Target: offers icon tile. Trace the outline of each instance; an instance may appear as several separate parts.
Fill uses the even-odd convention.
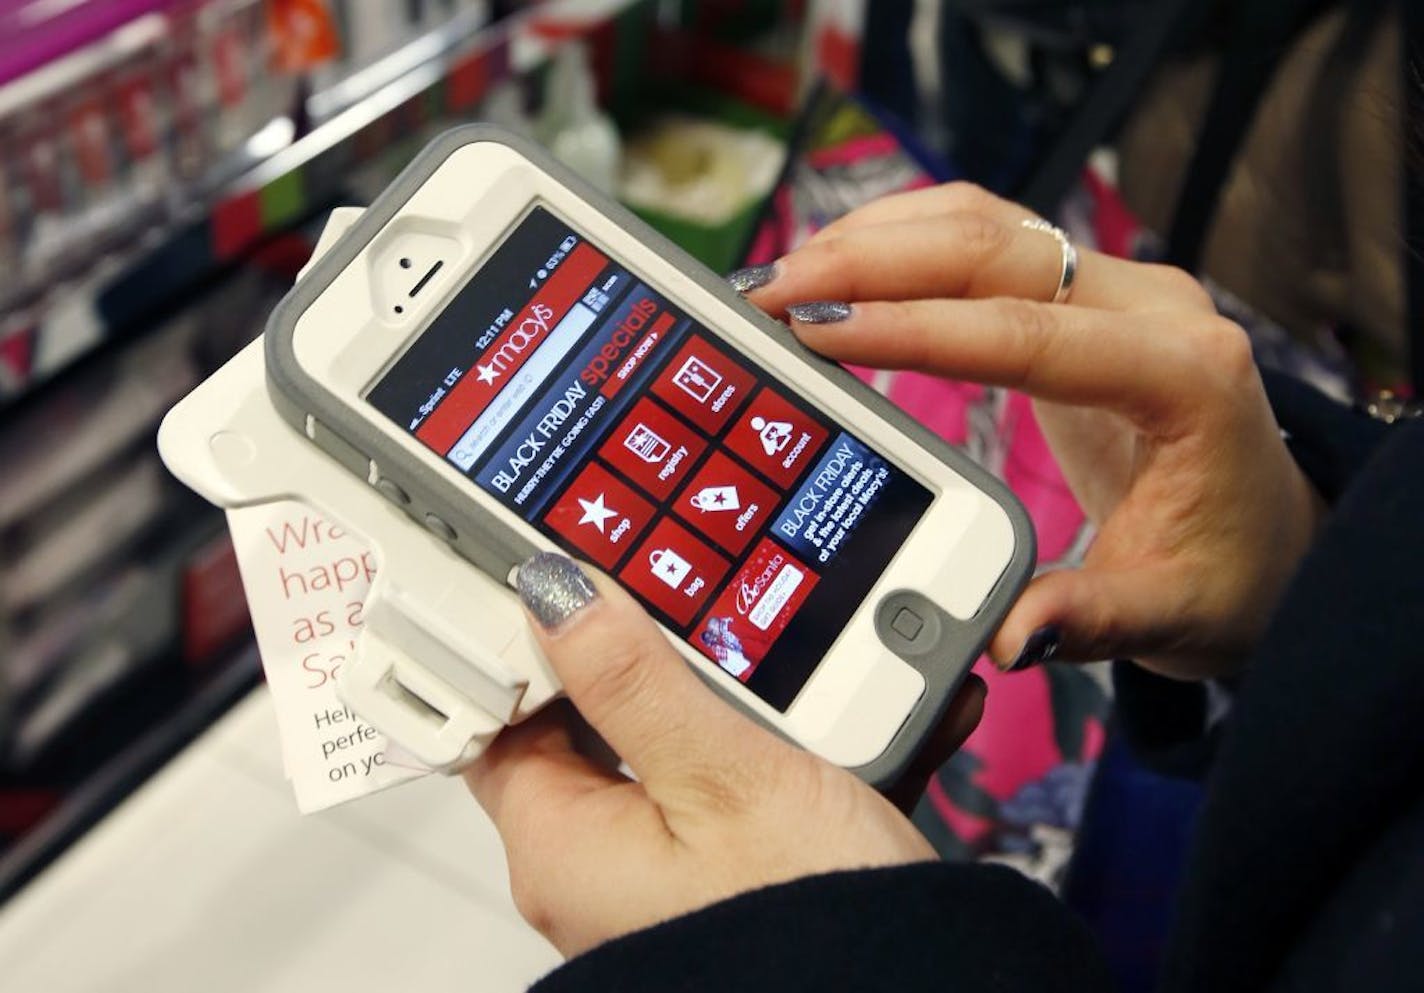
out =
[[[652,505],[634,493],[632,489],[596,463],[590,463],[544,517],[544,523],[564,537],[592,561],[606,569],[611,568],[647,526],[654,513]]]
[[[679,351],[653,384],[652,392],[695,425],[710,434],[715,434],[722,429],[753,387],[754,376],[700,336],[694,334]]]
[[[771,516],[781,498],[778,494],[726,455],[716,451],[679,495],[673,506],[676,513],[729,552],[740,554]]]
[[[686,625],[728,571],[730,563],[671,519],[663,518],[619,573],[620,580],[667,614],[680,625]]]

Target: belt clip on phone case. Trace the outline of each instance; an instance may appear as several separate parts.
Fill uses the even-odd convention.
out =
[[[206,499],[223,508],[251,507],[289,498],[300,501],[369,541],[378,563],[353,661],[343,667],[337,683],[340,696],[352,709],[429,767],[450,774],[473,760],[503,727],[541,708],[560,692],[559,684],[528,636],[516,601],[492,579],[426,533],[390,501],[300,435],[274,409],[268,395],[262,337],[257,338],[173,408],[164,419],[158,435],[160,454],[173,475]],[[362,215],[359,207],[334,210],[307,269]]]

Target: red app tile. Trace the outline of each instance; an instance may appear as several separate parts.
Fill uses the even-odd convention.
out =
[[[718,452],[713,454],[679,495],[673,506],[676,513],[723,548],[739,555],[770,518],[780,499],[780,495],[724,454]]]
[[[655,381],[652,391],[676,411],[710,434],[717,434],[742,403],[754,385],[754,376],[701,337],[694,334]]]
[[[685,477],[693,464],[706,448],[706,443],[695,432],[676,417],[651,400],[643,397],[631,410],[611,434],[600,450],[601,457],[658,499],[664,501]]]
[[[801,472],[812,463],[828,436],[827,430],[812,417],[788,402],[769,388],[763,388],[739,417],[724,441],[725,445],[783,488],[790,486]]]
[[[633,544],[652,518],[654,510],[652,506],[601,466],[591,463],[583,469],[575,481],[543,518],[546,524],[568,540],[592,561],[606,569],[612,567],[621,555]]]
[[[686,625],[729,570],[728,562],[670,518],[663,518],[618,575],[621,581],[661,609],[679,624]]]
[[[747,681],[818,582],[819,576],[784,549],[764,538],[713,606],[690,639],[694,646],[742,682]]]

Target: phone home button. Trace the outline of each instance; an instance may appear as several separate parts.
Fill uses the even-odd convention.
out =
[[[896,613],[891,625],[892,629],[908,641],[913,642],[918,636],[923,628],[924,622],[920,615],[908,607],[903,607]]]
[[[908,590],[897,590],[888,594],[880,600],[875,611],[875,630],[881,642],[894,653],[907,661],[926,658],[942,647],[942,641],[946,634],[942,613],[924,595]]]

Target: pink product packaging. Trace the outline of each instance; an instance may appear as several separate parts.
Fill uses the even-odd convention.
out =
[[[52,16],[36,18],[36,9],[42,7],[31,0],[0,0],[0,84],[6,83],[93,43],[123,25],[145,14],[162,10],[173,5],[173,0],[91,0],[82,4],[53,5],[57,12]]]

